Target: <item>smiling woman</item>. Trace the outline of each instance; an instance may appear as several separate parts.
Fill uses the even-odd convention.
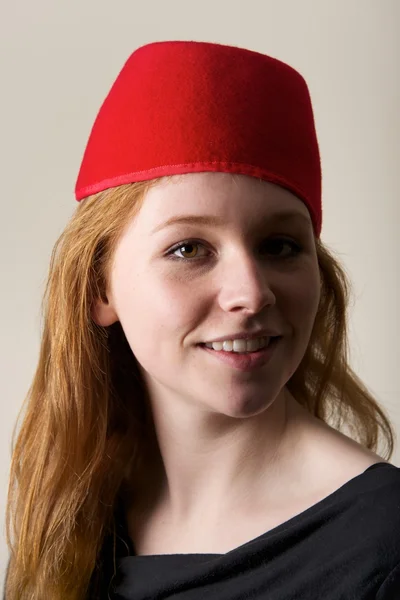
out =
[[[177,182],[163,182],[149,190],[140,211],[124,231],[115,250],[106,301],[97,303],[95,317],[100,326],[109,326],[119,321],[139,363],[147,388],[152,387],[154,378],[147,378],[154,368],[159,369],[159,377],[172,388],[185,369],[185,385],[179,396],[198,396],[199,400],[214,398],[217,381],[227,376],[227,385],[235,373],[215,370],[206,355],[214,356],[214,350],[198,353],[198,344],[225,338],[233,347],[219,348],[216,358],[245,372],[265,364],[273,349],[275,354],[269,368],[275,377],[265,379],[266,373],[255,373],[258,389],[247,383],[246,395],[253,402],[262,392],[260,408],[265,409],[265,392],[271,386],[268,395],[272,401],[294,373],[307,347],[318,307],[320,292],[320,278],[312,225],[306,206],[290,192],[271,183],[246,176],[223,173],[192,173]],[[232,342],[243,336],[260,338],[266,335],[280,336],[280,340],[268,349],[248,355],[237,354]],[[184,199],[186,207],[200,213],[183,224],[179,215]],[[181,235],[194,234],[199,243],[182,246]],[[291,244],[302,244],[301,252],[286,251],[290,244],[289,235],[297,241]],[[196,361],[202,361],[210,370],[208,380],[203,380],[203,370]],[[202,211],[207,215],[207,225],[197,219]],[[284,209],[286,216],[283,222],[275,217]],[[233,402],[236,394],[232,390],[228,401]],[[157,338],[156,348],[147,342]],[[281,238],[285,233],[289,241],[282,243]],[[194,256],[177,256],[188,252],[193,255],[194,247]],[[237,394],[243,394],[244,390],[238,387]],[[220,401],[226,396],[218,394]],[[142,315],[139,324],[136,317]]]
[[[398,509],[400,470],[390,463],[395,435],[386,413],[348,365],[347,310],[350,286],[343,268],[322,240],[321,164],[308,85],[297,71],[276,59],[245,49],[201,42],[161,42],[139,48],[128,59],[103,104],[91,131],[76,184],[77,209],[54,248],[44,302],[44,327],[38,366],[27,400],[26,414],[13,452],[6,529],[11,553],[6,585],[6,600],[50,598],[54,600],[177,598],[184,600],[262,598],[309,600],[353,598],[393,599],[400,586],[400,517]],[[380,439],[386,442],[385,453],[377,454]]]

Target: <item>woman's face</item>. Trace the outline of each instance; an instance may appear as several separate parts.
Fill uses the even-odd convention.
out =
[[[320,298],[320,278],[311,219],[306,205],[290,192],[276,185],[247,176],[218,173],[196,173],[181,176],[150,189],[139,213],[127,226],[116,249],[108,293],[109,304],[98,303],[94,315],[97,323],[106,326],[119,319],[148,387],[152,403],[161,405],[183,403],[205,411],[235,416],[258,414],[273,403],[299,365],[308,345]],[[235,332],[269,327],[283,335],[268,363],[254,370],[245,372],[222,363],[198,345]],[[184,215],[213,218],[219,224],[185,223],[166,224],[171,220]],[[279,221],[278,214],[291,212],[291,219]]]

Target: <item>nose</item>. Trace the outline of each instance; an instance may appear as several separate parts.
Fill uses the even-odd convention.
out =
[[[276,298],[274,293],[271,288],[269,273],[264,261],[258,260],[253,256],[246,252],[238,252],[233,256],[221,262],[217,277],[219,293],[219,302],[222,309],[226,311],[239,310],[245,311],[251,313],[259,313],[264,307],[276,304]]]

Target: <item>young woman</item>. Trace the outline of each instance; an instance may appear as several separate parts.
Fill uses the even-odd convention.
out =
[[[26,414],[13,451],[7,519],[10,556],[6,585],[6,600],[108,598],[134,600],[162,598],[191,599],[394,599],[400,592],[400,470],[388,462],[393,454],[394,432],[387,415],[349,366],[347,354],[347,306],[350,288],[343,268],[321,240],[322,213],[320,157],[308,84],[298,72],[276,59],[244,49],[202,42],[159,42],[139,48],[128,58],[99,111],[89,138],[76,185],[77,210],[56,245],[51,262],[44,307],[45,320],[38,367],[27,399]],[[377,453],[380,436],[388,443],[382,456]]]

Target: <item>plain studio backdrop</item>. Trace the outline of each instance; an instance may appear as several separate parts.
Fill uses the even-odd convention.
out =
[[[400,433],[399,335],[400,186],[398,177],[400,162],[400,4],[399,0],[207,0],[148,0],[144,2],[133,0],[70,0],[58,3],[51,0],[2,1],[0,5],[1,93],[0,97],[1,207],[1,336],[0,361],[1,374],[0,465],[1,491],[0,587],[3,583],[8,556],[4,525],[13,425],[33,377],[38,357],[41,323],[40,306],[52,248],[75,208],[74,186],[84,148],[97,111],[128,56],[139,46],[154,41],[173,39],[215,42],[245,47],[280,59],[300,71],[308,83],[313,104],[323,169],[323,217],[322,240],[340,256],[353,285],[350,321],[351,365],[386,410]],[[400,467],[399,446],[390,462]]]

